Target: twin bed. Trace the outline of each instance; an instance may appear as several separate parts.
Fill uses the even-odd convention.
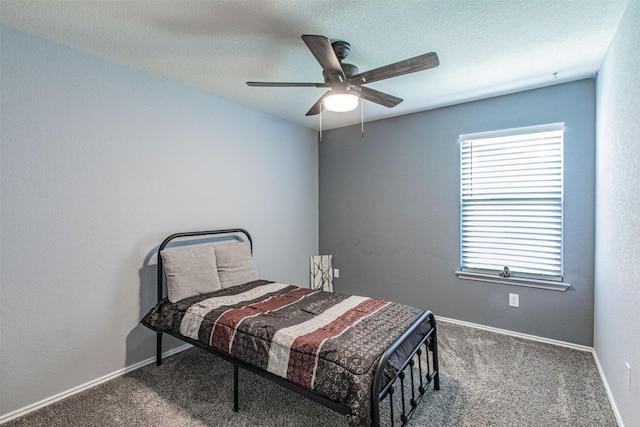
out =
[[[238,412],[238,367],[256,373],[345,415],[352,426],[380,425],[381,411],[388,412],[390,423],[407,424],[430,385],[439,390],[436,324],[432,313],[397,303],[377,299],[326,292],[259,279],[253,265],[251,235],[244,229],[227,229],[172,234],[164,240],[158,250],[158,304],[143,318],[142,323],[157,333],[157,365],[161,365],[162,335],[166,333],[217,355],[234,364],[233,410]],[[386,409],[380,410],[386,398]]]

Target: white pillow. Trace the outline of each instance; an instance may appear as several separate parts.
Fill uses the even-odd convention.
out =
[[[232,243],[217,245],[215,247],[218,274],[222,288],[227,288],[257,280],[259,277],[254,265],[249,242],[243,242],[241,243]]]
[[[217,271],[215,250],[213,244],[195,245],[161,250],[161,254],[167,279],[168,300],[173,303],[189,297],[211,292],[221,289],[221,286]]]

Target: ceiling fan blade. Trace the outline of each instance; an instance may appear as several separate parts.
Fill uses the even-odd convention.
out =
[[[436,52],[431,52],[419,56],[401,61],[371,70],[353,76],[349,79],[349,83],[356,84],[360,84],[369,83],[420,71],[436,67],[440,64]]]
[[[367,100],[384,106],[390,108],[394,107],[403,101],[403,99],[382,92],[366,87],[360,87],[360,97]]]
[[[309,116],[320,114],[323,108],[323,102],[324,98],[332,91],[328,91],[323,94],[309,110],[309,111],[304,115]]]
[[[255,82],[251,81],[246,83],[247,85],[253,87],[329,87],[329,85],[325,83],[309,83],[299,82],[301,83],[293,82]]]
[[[332,80],[345,81],[345,76],[341,65],[328,39],[324,36],[312,35],[303,35],[302,38],[305,43],[321,66],[327,76],[329,76]]]

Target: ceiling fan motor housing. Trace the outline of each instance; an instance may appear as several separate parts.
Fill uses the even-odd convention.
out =
[[[330,44],[336,56],[339,61],[344,73],[345,77],[348,79],[354,75],[358,74],[359,70],[355,65],[341,62],[346,58],[350,52],[351,48],[348,42],[339,40]],[[323,77],[327,83],[333,80],[332,76],[328,76],[323,70]]]
[[[346,63],[342,63],[340,64],[343,70],[343,72],[347,80],[353,76],[358,74],[359,73],[359,69],[355,65]],[[326,83],[330,83],[335,81],[336,80],[335,76],[328,76],[323,70],[323,77]]]
[[[354,66],[356,65],[346,63],[342,63],[341,65],[346,78],[348,79],[355,75],[359,73],[358,67]]]

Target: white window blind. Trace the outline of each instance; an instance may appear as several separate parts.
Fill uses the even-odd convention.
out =
[[[564,127],[562,123],[503,131],[460,136],[461,152],[461,270],[469,272],[499,274],[505,266],[511,271],[502,273],[507,276],[562,280],[563,266],[563,144]]]

